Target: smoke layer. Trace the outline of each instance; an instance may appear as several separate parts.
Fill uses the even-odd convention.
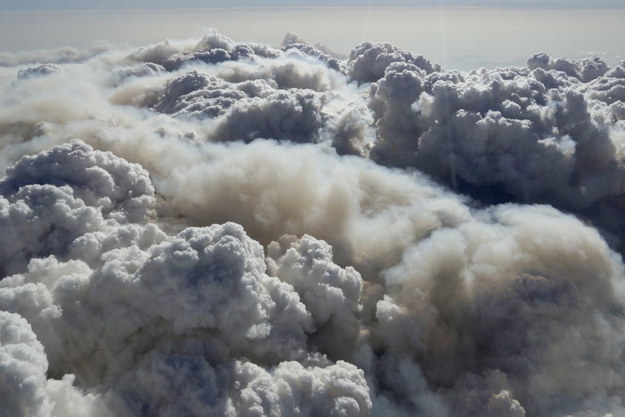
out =
[[[622,262],[625,191],[625,62],[611,68],[598,57],[577,61],[537,54],[522,68],[481,69],[466,73],[451,71],[391,44],[362,43],[345,60],[290,33],[280,49],[253,43],[237,43],[214,31],[197,40],[165,41],[136,50],[101,48],[83,52],[15,54],[3,58],[0,76],[0,408],[2,416],[86,417],[193,416],[271,416],[604,417],[625,415],[625,269]]]

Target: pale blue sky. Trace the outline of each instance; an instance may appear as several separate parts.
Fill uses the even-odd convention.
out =
[[[625,0],[266,0],[262,1],[254,0],[179,0],[175,1],[169,0],[0,0],[0,10],[83,10],[106,9],[151,9],[174,8],[202,8],[263,7],[344,6],[464,6],[530,8],[625,8]]]

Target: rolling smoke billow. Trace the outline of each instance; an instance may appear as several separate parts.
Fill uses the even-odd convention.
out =
[[[575,61],[539,54],[529,58],[526,67],[464,72],[446,70],[424,58],[383,43],[362,43],[343,60],[290,34],[280,49],[253,43],[237,43],[213,31],[198,40],[166,41],[135,50],[105,48],[0,55],[0,416],[9,417],[247,416],[614,417],[625,416],[625,213],[625,62],[611,67],[597,57]]]

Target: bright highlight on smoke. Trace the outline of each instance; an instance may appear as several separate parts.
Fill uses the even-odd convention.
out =
[[[335,416],[596,417],[625,415],[625,271],[622,263],[625,175],[625,63],[611,68],[599,58],[575,61],[538,54],[528,60],[527,67],[454,72],[388,44],[361,43],[342,61],[290,34],[281,49],[250,43],[238,44],[213,31],[199,40],[166,41],[137,50],[52,51],[36,55],[3,55],[0,79],[0,275],[0,404],[6,416]]]

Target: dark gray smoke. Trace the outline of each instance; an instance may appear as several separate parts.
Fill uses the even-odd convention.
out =
[[[522,68],[449,72],[424,58],[388,44],[363,43],[343,59],[290,33],[280,49],[253,43],[237,43],[214,31],[199,40],[166,41],[132,51],[109,47],[87,51],[0,55],[0,287],[0,415],[14,417],[265,416],[616,417],[625,415],[625,269],[622,258],[625,197],[625,62],[611,68],[598,57],[575,61],[537,54]]]

